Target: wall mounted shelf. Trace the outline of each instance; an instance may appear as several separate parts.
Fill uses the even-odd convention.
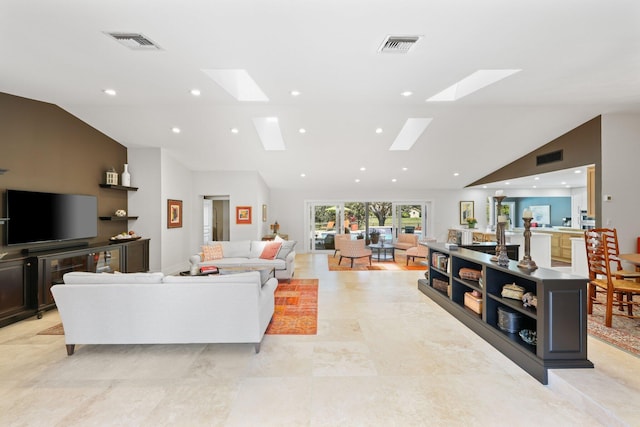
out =
[[[99,218],[100,220],[109,221],[121,221],[134,220],[138,219],[138,216],[127,216],[123,217],[115,216],[100,216]]]
[[[128,191],[137,191],[139,187],[130,187],[118,185],[106,184],[99,184],[100,188],[105,188],[117,190]]]

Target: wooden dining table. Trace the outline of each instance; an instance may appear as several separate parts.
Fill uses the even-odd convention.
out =
[[[629,253],[627,254],[619,254],[618,257],[622,260],[623,260],[635,265],[636,269],[636,271],[640,271],[640,254],[638,253]]]

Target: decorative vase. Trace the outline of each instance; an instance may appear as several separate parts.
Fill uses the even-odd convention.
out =
[[[124,164],[124,170],[121,176],[121,185],[124,186],[129,187],[131,184],[131,179],[130,174],[128,170],[128,164]]]

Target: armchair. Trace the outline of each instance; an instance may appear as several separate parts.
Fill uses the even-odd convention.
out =
[[[355,240],[345,240],[341,242],[340,247],[341,247],[340,252],[339,266],[343,258],[351,258],[351,268],[353,267],[354,259],[368,257],[369,259],[369,265],[371,265],[372,259],[372,251],[365,247],[365,243],[364,239],[359,239]]]
[[[397,241],[393,245],[396,250],[408,250],[409,248],[418,247],[418,235],[416,234],[402,233],[398,235]]]
[[[349,234],[337,234],[339,235],[335,235],[335,245],[334,258],[339,250],[340,252],[341,250],[341,243],[345,241],[350,241],[351,239],[351,235]]]

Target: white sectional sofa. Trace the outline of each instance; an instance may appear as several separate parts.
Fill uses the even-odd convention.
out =
[[[274,312],[274,293],[278,282],[274,277],[261,284],[260,273],[256,271],[236,274],[201,276],[165,276],[161,273],[141,273],[119,274],[75,272],[64,274],[64,284],[55,285],[51,288],[63,325],[68,355],[73,355],[76,344],[168,344],[191,343],[254,343],[256,354],[260,349],[260,344]]]
[[[267,245],[274,242],[264,241],[257,241],[243,240],[241,241],[210,241],[207,245],[211,246],[220,245],[222,249],[222,258],[206,260],[204,256],[204,251],[198,254],[192,255],[189,260],[191,264],[191,274],[197,274],[202,266],[215,266],[220,268],[229,267],[245,267],[249,268],[268,267],[273,267],[275,270],[275,277],[278,279],[286,279],[290,281],[294,273],[296,253],[294,249],[296,242],[292,241],[279,240],[282,246],[274,259],[264,259],[260,257]]]

